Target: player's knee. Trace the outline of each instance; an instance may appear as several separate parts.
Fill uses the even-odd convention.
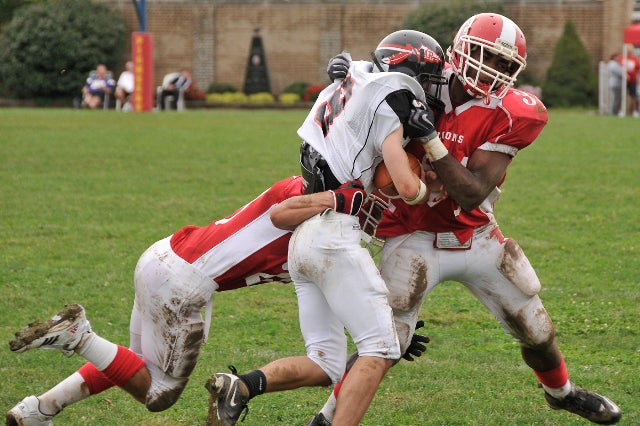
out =
[[[188,377],[174,377],[167,374],[158,367],[151,364],[148,366],[152,379],[145,403],[146,408],[151,412],[158,412],[163,411],[171,407],[179,398],[185,388],[188,381]]]
[[[153,394],[148,394],[147,399],[145,403],[146,408],[151,412],[160,412],[165,410],[171,407],[179,398],[186,385],[186,381],[185,384],[179,388],[167,389],[162,392],[158,392]]]
[[[346,355],[342,355],[330,348],[325,348],[328,350],[307,348],[307,357],[317,364],[329,378],[333,384],[339,383],[346,369]]]
[[[531,296],[535,296],[539,292],[541,287],[540,282],[535,272],[528,259],[516,241],[512,239],[507,239],[503,247],[503,252],[499,262],[498,267],[502,274],[522,292],[526,295]]]
[[[504,313],[504,319],[508,325],[512,334],[520,343],[523,346],[531,348],[544,348],[552,344],[555,338],[555,333],[553,323],[541,303],[537,296],[529,304],[516,313]]]
[[[543,351],[552,345],[555,340],[555,332],[552,326],[550,329],[546,329],[536,333],[525,335],[525,339],[520,339],[521,346],[538,351]]]

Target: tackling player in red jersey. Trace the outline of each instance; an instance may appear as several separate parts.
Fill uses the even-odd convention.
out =
[[[290,282],[287,264],[287,251],[291,232],[276,228],[271,222],[270,211],[280,203],[292,197],[299,199],[302,207],[297,209],[294,216],[300,221],[328,209],[355,215],[359,212],[365,192],[359,181],[350,181],[335,190],[303,195],[303,180],[299,175],[276,183],[252,201],[229,216],[215,221],[204,227],[188,226],[153,244],[139,259],[134,274],[135,296],[130,325],[130,347],[126,348],[108,341],[92,331],[83,307],[77,304],[68,305],[47,322],[32,324],[19,331],[10,343],[11,351],[23,352],[29,349],[58,349],[68,356],[76,353],[90,362],[41,396],[28,396],[6,413],[7,425],[47,426],[52,424],[52,418],[67,406],[115,386],[120,386],[151,411],[162,411],[173,405],[182,393],[196,364],[201,345],[208,335],[213,293],[269,282]],[[207,315],[204,321],[200,312],[206,305]]]
[[[447,53],[450,67],[444,71],[449,83],[443,88],[440,98],[444,106],[434,127],[433,111],[417,109],[409,122],[429,133],[415,153],[422,159],[429,180],[430,194],[428,203],[411,206],[393,200],[378,228],[377,235],[386,238],[379,262],[380,272],[389,289],[389,297],[402,350],[406,347],[427,294],[438,284],[450,280],[462,283],[493,313],[505,330],[519,342],[523,359],[536,375],[543,389],[546,402],[554,409],[564,409],[600,424],[616,424],[622,415],[619,407],[607,398],[574,385],[569,379],[566,365],[555,338],[554,326],[539,297],[540,283],[529,261],[515,240],[503,236],[494,217],[494,204],[498,200],[508,167],[518,152],[533,143],[547,123],[547,112],[541,101],[532,95],[512,88],[518,75],[526,65],[526,42],[521,30],[513,21],[499,14],[483,13],[469,18],[461,27]],[[334,395],[308,425],[331,425]]]

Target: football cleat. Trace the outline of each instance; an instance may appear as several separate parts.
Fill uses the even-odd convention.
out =
[[[331,426],[331,421],[327,420],[323,413],[319,413],[314,416],[312,420],[308,422],[306,426]]]
[[[78,304],[65,305],[64,309],[48,320],[44,322],[35,322],[30,324],[16,333],[14,338],[9,343],[11,352],[21,353],[29,349],[39,348],[42,349],[56,349],[61,351],[67,356],[71,356],[85,334],[91,332],[91,327],[89,322],[86,318],[84,308]]]
[[[238,377],[236,367],[230,366],[232,374],[224,373],[217,373],[211,376],[206,383],[205,387],[210,393],[209,423],[217,420],[217,424],[224,426],[231,426],[235,425],[243,412],[245,412],[242,421],[248,413],[249,390],[245,383]],[[213,410],[217,412],[217,416],[212,415]]]
[[[562,409],[578,415],[587,419],[595,423],[608,425],[617,423],[620,420],[622,413],[620,409],[617,405],[607,398],[590,391],[580,388],[572,383],[570,393],[562,399],[558,399],[545,392],[544,396],[547,403],[551,408],[557,410]]]
[[[53,426],[52,416],[42,414],[39,410],[39,399],[35,396],[28,396],[5,414],[6,426]]]

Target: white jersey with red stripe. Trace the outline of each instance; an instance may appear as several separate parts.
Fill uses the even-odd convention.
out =
[[[533,142],[547,123],[548,119],[546,108],[538,98],[531,94],[511,88],[503,99],[492,98],[487,105],[482,99],[473,99],[453,109],[449,99],[448,86],[442,86],[441,100],[445,103],[445,109],[436,126],[440,137],[450,154],[464,166],[477,149],[502,152],[512,157]],[[493,215],[493,205],[499,196],[500,190],[498,186],[481,205],[472,211],[465,211],[451,198],[439,199],[438,194],[432,194],[428,203],[418,206],[408,206],[404,203],[393,200],[393,212],[387,210],[383,219],[377,230],[377,235],[386,237],[406,234],[418,230],[433,232],[454,232],[461,243],[465,242],[472,236],[474,228],[489,223]],[[455,78],[448,69],[445,74],[449,78]]]
[[[229,216],[215,221],[204,227],[189,225],[173,234],[171,238],[171,247],[175,253],[218,284],[218,292],[246,286],[275,281],[291,282],[287,268],[287,250],[291,232],[276,228],[272,223],[269,216],[270,210],[277,204],[289,198],[303,193],[302,180],[299,176],[294,176],[276,183],[252,201]]]
[[[352,61],[348,75],[344,80],[337,80],[322,91],[306,119],[298,131],[298,135],[323,156],[337,180],[343,183],[352,179],[360,179],[368,193],[373,190],[372,178],[375,168],[382,160],[382,144],[386,137],[402,125],[399,116],[401,106],[391,105],[386,101],[390,95],[405,92],[409,98],[425,101],[424,91],[416,80],[405,74],[394,72],[372,72],[372,63],[363,61]],[[410,102],[405,102],[406,109],[410,106]]]

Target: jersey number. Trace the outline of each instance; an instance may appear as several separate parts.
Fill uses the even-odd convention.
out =
[[[339,116],[343,111],[352,94],[353,82],[351,76],[347,76],[342,83],[334,92],[328,101],[321,103],[316,110],[315,121],[321,128],[325,139],[329,132],[329,128],[332,124],[335,118]]]

